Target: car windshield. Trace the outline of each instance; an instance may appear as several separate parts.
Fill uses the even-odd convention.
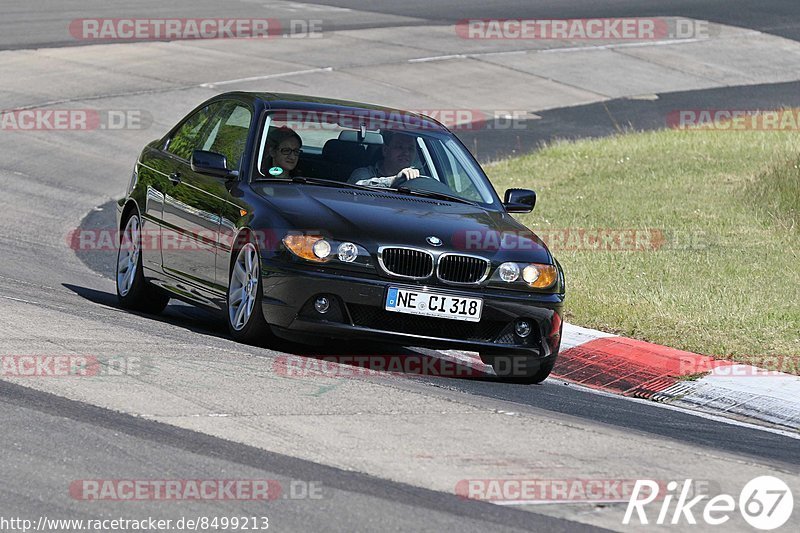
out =
[[[491,185],[478,164],[454,136],[428,121],[401,114],[376,119],[376,112],[368,116],[302,111],[276,111],[266,115],[266,122],[260,142],[256,179],[307,178],[330,180],[339,183],[394,190],[404,193],[450,198],[489,207],[497,207],[499,201]]]

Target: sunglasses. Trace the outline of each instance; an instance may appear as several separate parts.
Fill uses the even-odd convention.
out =
[[[287,156],[293,153],[296,157],[297,156],[301,155],[302,151],[302,149],[281,148],[279,151],[282,155]]]

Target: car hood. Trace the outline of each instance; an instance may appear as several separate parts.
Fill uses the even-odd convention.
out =
[[[256,186],[256,191],[276,209],[286,221],[289,229],[320,234],[336,240],[351,240],[374,252],[378,246],[400,245],[434,249],[443,252],[463,252],[495,259],[551,263],[552,259],[545,245],[536,235],[505,212],[494,211],[471,205],[434,199],[374,191],[319,186],[307,184],[273,184]],[[428,237],[436,237],[442,241],[441,246],[433,247],[427,241]]]

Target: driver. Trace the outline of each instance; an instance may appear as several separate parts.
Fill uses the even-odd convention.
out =
[[[420,171],[411,166],[416,154],[416,142],[414,136],[386,130],[383,134],[382,158],[372,165],[355,169],[347,182],[359,185],[394,188],[407,181],[420,177]]]
[[[295,175],[295,171],[302,151],[302,139],[295,131],[285,126],[282,126],[269,132],[267,137],[268,157],[264,159],[264,166],[262,169],[262,174],[279,178],[289,178]]]

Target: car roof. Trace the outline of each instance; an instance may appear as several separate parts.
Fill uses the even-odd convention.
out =
[[[444,132],[448,131],[446,127],[431,117],[409,111],[366,103],[287,93],[251,92],[228,92],[217,97],[234,96],[263,101],[269,109],[298,109],[308,111],[316,111],[322,113],[334,113],[360,115],[375,113],[384,118],[392,117],[405,121],[407,120],[420,125],[425,129]]]

